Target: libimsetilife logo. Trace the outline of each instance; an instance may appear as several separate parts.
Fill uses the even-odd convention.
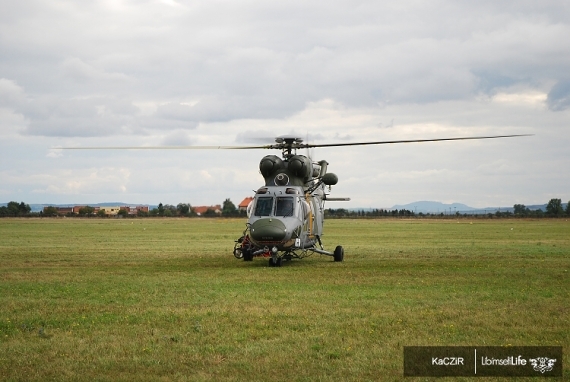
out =
[[[526,377],[530,376],[547,377],[562,377],[562,347],[542,346],[459,346],[455,347],[439,346],[404,346],[404,376],[501,376]]]
[[[547,357],[539,357],[534,359],[530,359],[530,363],[532,364],[534,370],[543,373],[548,372],[553,370],[556,359],[551,359]]]

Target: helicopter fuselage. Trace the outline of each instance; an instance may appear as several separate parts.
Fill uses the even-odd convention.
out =
[[[250,240],[258,248],[268,247],[274,251],[288,251],[313,247],[322,233],[323,223],[324,203],[321,190],[311,193],[305,193],[303,187],[297,186],[267,186],[259,189],[248,209],[248,223]]]
[[[339,245],[334,252],[325,251],[320,238],[323,234],[325,191],[325,186],[333,186],[339,180],[334,173],[327,173],[327,162],[323,160],[316,163],[309,158],[302,155],[297,155],[286,149],[282,159],[274,155],[265,156],[260,163],[260,171],[265,180],[265,185],[257,190],[251,203],[247,208],[248,223],[242,237],[235,242],[234,253],[235,257],[250,261],[256,256],[270,256],[270,266],[280,266],[282,259],[302,258],[313,253],[317,253],[334,257],[336,261],[342,261],[344,251]]]

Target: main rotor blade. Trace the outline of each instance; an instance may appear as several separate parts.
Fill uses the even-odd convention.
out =
[[[168,150],[175,150],[202,149],[206,150],[211,149],[227,149],[231,150],[235,149],[239,150],[244,149],[286,149],[288,148],[295,149],[325,147],[337,147],[346,146],[369,145],[391,144],[404,143],[414,143],[444,141],[469,140],[491,139],[517,137],[530,136],[534,134],[519,134],[515,135],[480,136],[472,137],[456,137],[448,138],[426,139],[404,140],[364,142],[343,143],[321,144],[294,143],[289,145],[285,143],[279,143],[267,145],[255,146],[110,146],[88,147],[69,147],[51,148],[54,149],[77,150]]]
[[[177,150],[198,149],[202,149],[206,150],[211,149],[263,149],[274,148],[273,145],[267,145],[263,146],[110,146],[88,147],[56,147],[52,149],[79,150],[145,150],[161,150],[168,149]]]
[[[415,143],[428,142],[445,141],[468,140],[490,139],[516,137],[531,136],[534,134],[518,134],[516,135],[508,135],[488,136],[466,137],[441,138],[433,139],[426,139],[404,140],[384,141],[368,142],[346,143],[322,144],[301,144],[296,147],[300,148],[325,147],[353,146],[360,145],[375,145],[384,144],[407,143]]]

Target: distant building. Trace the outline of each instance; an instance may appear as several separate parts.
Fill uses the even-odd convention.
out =
[[[241,211],[246,211],[248,206],[254,198],[252,197],[246,197],[238,206],[238,210]]]
[[[147,206],[123,206],[119,208],[122,210],[126,210],[129,216],[130,215],[138,215],[139,211],[142,212],[148,213],[149,211],[149,207]]]
[[[216,215],[221,215],[222,213],[222,209],[221,205],[216,205],[212,206],[202,206],[192,207],[193,211],[199,216],[201,216],[205,214],[208,210],[212,210]]]
[[[113,216],[118,214],[118,213],[122,208],[119,206],[101,206],[99,209],[99,211],[104,211],[105,215],[109,216]]]
[[[137,215],[139,211],[149,213],[149,206],[105,206],[101,207],[97,206],[96,207],[90,207],[93,208],[93,214],[97,214],[100,210],[104,211],[106,216],[113,216],[118,215],[120,210],[126,210],[129,215]],[[54,208],[58,215],[79,214],[81,209],[89,206],[84,205],[79,205],[81,206],[65,207],[60,207],[48,206],[43,208],[44,213],[48,212],[50,208],[52,212]]]
[[[94,209],[93,210],[92,214],[97,214],[98,210],[99,212],[100,207],[95,207],[86,205],[83,205],[79,206],[74,206],[73,209],[73,213],[75,214],[79,214],[81,209],[86,207],[90,207]]]
[[[73,207],[59,207],[47,206],[43,208],[43,212],[45,213],[49,211],[48,209],[52,209],[54,208],[58,215],[64,215],[75,212]]]
[[[79,206],[74,206],[73,209],[73,213],[75,214],[79,214],[81,209],[86,207],[90,207],[93,208],[93,213],[95,213],[95,214],[99,211],[100,207],[94,207],[85,205],[81,205]]]

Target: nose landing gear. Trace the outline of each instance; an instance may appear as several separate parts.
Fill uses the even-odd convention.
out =
[[[269,260],[269,267],[281,267],[282,263],[282,257],[270,257]]]

